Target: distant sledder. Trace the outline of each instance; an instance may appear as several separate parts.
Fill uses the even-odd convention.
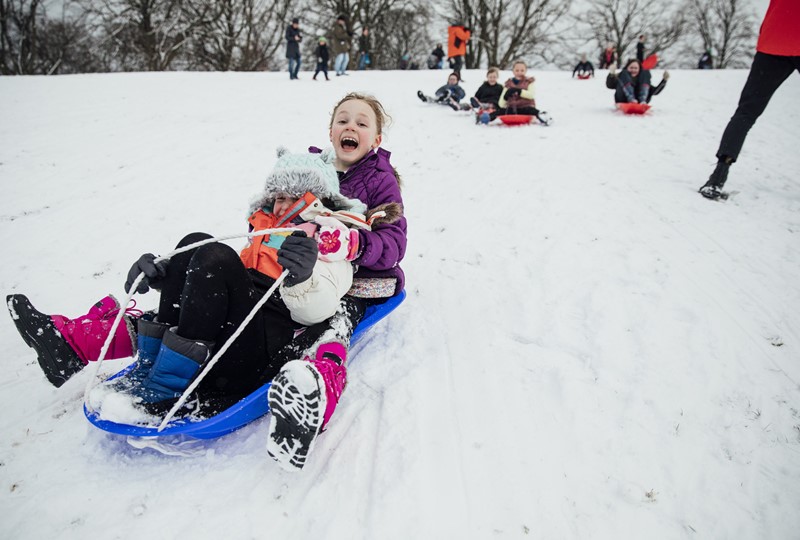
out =
[[[499,109],[499,101],[503,91],[504,87],[498,83],[500,71],[497,67],[490,67],[487,72],[486,80],[478,89],[475,93],[474,97],[470,98],[470,103],[475,114],[475,123],[487,124],[497,117]]]
[[[613,65],[610,69],[606,79],[607,88],[615,90],[615,103],[619,109],[628,114],[642,114],[650,108],[649,104],[653,96],[660,94],[664,89],[669,78],[669,72],[665,71],[661,82],[655,87],[651,86],[651,74],[648,69],[644,69],[638,60],[630,59],[624,69],[617,74]]]
[[[536,108],[536,103],[534,97],[534,77],[526,77],[527,65],[523,60],[515,60],[512,66],[513,77],[507,80],[499,100],[500,111],[498,117],[507,124],[529,123],[535,117],[541,125],[549,126],[553,121],[547,113]],[[508,119],[504,121],[503,116],[513,115],[515,117],[528,116],[527,122],[517,122],[521,118]]]
[[[434,103],[448,106],[454,110],[469,110],[470,106],[466,104],[461,104],[460,101],[465,97],[466,93],[463,88],[459,85],[459,79],[457,73],[451,73],[448,77],[447,83],[438,89],[437,89],[434,97],[425,95],[421,90],[417,92],[418,98],[425,103]]]
[[[578,80],[585,80],[594,77],[594,68],[591,62],[587,60],[587,55],[583,53],[580,61],[573,70],[572,75],[573,79],[577,73]]]

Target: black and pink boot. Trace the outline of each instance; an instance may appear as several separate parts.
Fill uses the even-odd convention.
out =
[[[19,294],[7,295],[7,307],[21,336],[27,345],[36,351],[39,364],[49,382],[58,387],[83,368],[88,362],[97,360],[116,316],[121,308],[114,296],[108,295],[93,305],[85,315],[73,319],[60,315],[47,315],[36,310],[26,296]],[[130,308],[125,313],[117,328],[106,355],[107,359],[123,358],[132,356],[135,350],[136,333],[133,329],[133,319],[141,315],[141,311]]]
[[[314,359],[295,360],[287,363],[273,380],[268,393],[268,399],[272,415],[270,420],[267,452],[286,471],[297,471],[303,468],[314,445],[317,436],[327,424],[335,409],[346,384],[346,349],[341,343],[333,342],[319,345]]]

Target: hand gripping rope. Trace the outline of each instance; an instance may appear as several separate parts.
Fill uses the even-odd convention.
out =
[[[158,427],[158,431],[162,431],[198,385],[252,319],[257,311],[262,307],[288,274],[288,270],[284,270],[271,287],[253,308],[237,329],[211,359],[201,372],[183,393],[179,399],[166,415]],[[202,240],[175,250],[155,259],[155,263],[169,259],[176,255],[210,243],[239,238],[245,238],[286,232],[291,234],[295,229],[288,228],[274,228]],[[89,394],[100,379],[98,374],[119,324],[125,311],[120,309],[114,320],[108,335],[102,348],[93,373],[88,382],[84,394],[84,404],[88,410],[92,410],[89,401]],[[125,300],[121,305],[128,305],[138,286],[144,277],[143,271],[136,278],[132,284]]]

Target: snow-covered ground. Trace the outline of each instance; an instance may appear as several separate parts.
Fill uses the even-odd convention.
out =
[[[291,83],[286,74],[176,73],[0,78],[0,290],[26,294],[44,311],[76,316],[109,291],[123,297],[122,284],[131,262],[143,252],[167,253],[184,233],[200,230],[222,235],[244,231],[247,203],[259,190],[281,144],[295,151],[327,142],[328,117],[335,102],[350,89],[370,91],[383,101],[394,120],[383,143],[403,177],[409,232],[407,302],[355,348],[347,393],[302,474],[282,472],[265,454],[266,418],[224,438],[200,444],[193,457],[172,457],[136,448],[89,425],[81,410],[87,371],[57,390],[48,384],[8,316],[0,316],[0,511],[1,539],[164,538],[320,538],[343,539],[542,538],[796,538],[800,529],[800,90],[800,76],[789,77],[751,133],[726,187],[740,192],[725,203],[708,202],[695,192],[712,171],[720,135],[737,102],[747,71],[676,71],[646,118],[615,113],[602,71],[590,81],[572,80],[567,72],[536,72],[538,104],[556,120],[552,128],[476,126],[468,114],[418,102],[417,89],[430,93],[445,82],[446,72],[361,72],[314,83],[307,72]],[[465,87],[470,96],[483,79],[483,72],[467,71]],[[156,306],[153,294],[139,298],[140,306]],[[114,372],[124,363],[116,360],[103,368]]]

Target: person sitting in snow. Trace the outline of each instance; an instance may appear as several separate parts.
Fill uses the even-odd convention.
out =
[[[661,82],[655,87],[651,86],[651,75],[650,71],[642,68],[640,62],[635,59],[630,59],[624,69],[617,74],[612,67],[609,71],[606,82],[607,88],[615,90],[615,103],[649,103],[653,96],[660,94],[664,89],[669,78],[669,72],[665,70]]]
[[[586,79],[584,78],[594,77],[594,69],[592,64],[587,58],[587,56],[584,52],[581,56],[580,62],[576,65],[572,73],[573,79],[577,73],[579,78]]]
[[[503,91],[504,87],[498,83],[499,73],[498,67],[490,67],[487,72],[486,81],[479,87],[474,96],[470,99],[470,103],[476,111],[476,123],[487,123],[496,117],[499,106],[499,100]]]
[[[426,96],[421,90],[416,93],[420,100],[426,103],[436,103],[448,106],[455,110],[462,110],[460,102],[467,94],[459,84],[459,76],[455,73],[451,73],[448,77],[447,83],[438,89],[435,94],[436,97]]]
[[[548,125],[550,122],[549,114],[536,108],[534,89],[535,77],[526,77],[527,69],[527,64],[522,60],[516,60],[512,65],[512,69],[513,77],[506,81],[499,101],[500,110],[498,114],[515,114],[535,116],[542,125]]]

